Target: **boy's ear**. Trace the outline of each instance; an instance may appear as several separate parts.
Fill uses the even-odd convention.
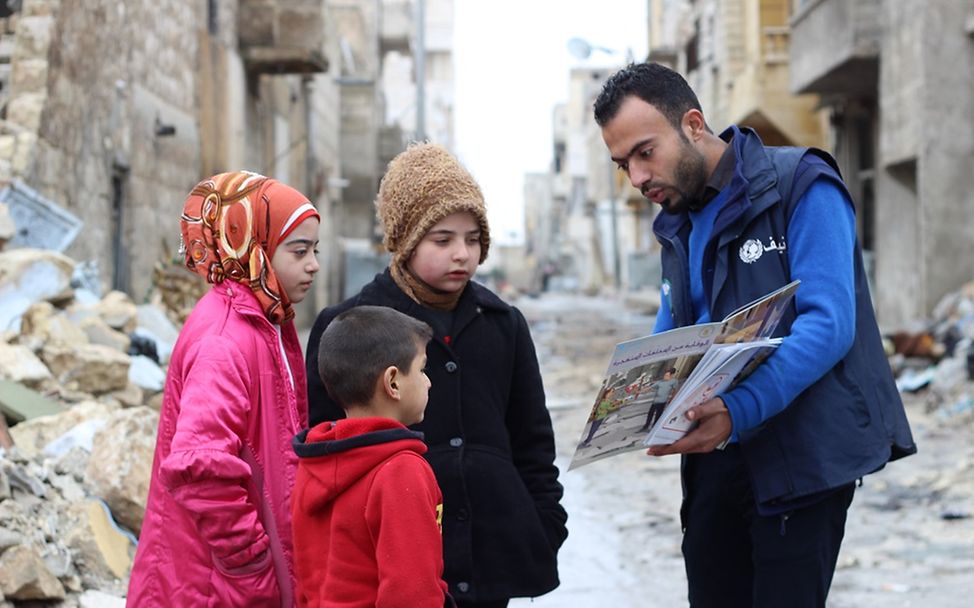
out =
[[[388,397],[395,400],[400,400],[400,393],[398,384],[400,373],[396,366],[389,366],[384,371],[381,378],[382,386],[383,390]]]

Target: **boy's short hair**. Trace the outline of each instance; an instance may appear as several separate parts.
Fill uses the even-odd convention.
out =
[[[318,350],[318,370],[329,396],[344,408],[350,405],[368,403],[372,400],[377,380],[388,367],[394,366],[407,374],[420,345],[423,349],[434,333],[429,325],[391,308],[380,306],[358,306],[342,313],[333,320],[322,334]]]

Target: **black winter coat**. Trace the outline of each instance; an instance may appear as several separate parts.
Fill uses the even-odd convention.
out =
[[[554,437],[534,347],[524,316],[483,286],[469,282],[453,314],[453,325],[449,337],[436,332],[427,349],[427,372],[432,385],[424,421],[412,428],[423,432],[430,451],[426,453],[444,495],[443,534],[445,577],[452,595],[460,601],[486,601],[515,597],[534,597],[553,590],[558,584],[556,553],[567,536],[567,514],[560,504],[563,491],[555,465]],[[339,313],[358,305],[389,306],[435,327],[434,312],[414,302],[397,287],[387,269],[348,301],[321,311],[311,331],[307,353],[310,419],[311,425],[344,417],[343,411],[329,398],[317,371],[318,345],[323,331]]]

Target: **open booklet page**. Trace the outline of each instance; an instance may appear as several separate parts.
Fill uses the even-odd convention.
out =
[[[680,328],[618,344],[612,356],[604,379],[592,407],[569,469],[620,453],[640,449],[651,428],[698,362],[714,343],[722,326],[720,322]]]
[[[723,321],[684,327],[620,343],[616,347],[576,448],[569,470],[616,454],[645,448],[649,445],[669,444],[684,436],[693,426],[683,415],[688,409],[720,394],[748,375],[781,341],[769,339],[790,304],[799,282],[795,281],[726,316]]]
[[[664,411],[658,424],[653,427],[643,443],[647,445],[666,445],[681,439],[694,425],[684,414],[691,408],[701,404],[724,392],[736,382],[756,359],[764,360],[780,342],[780,339],[761,339],[753,342],[726,344],[716,344],[704,357],[709,359],[704,370],[704,360],[699,364],[692,375]]]

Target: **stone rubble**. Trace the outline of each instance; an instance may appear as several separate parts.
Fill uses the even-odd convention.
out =
[[[171,319],[179,320],[182,312],[164,309],[164,300],[157,295],[151,303],[138,305],[122,292],[112,291],[100,298],[88,289],[72,290],[73,259],[47,251],[16,249],[0,252],[0,380],[18,389],[0,396],[0,405],[31,390],[38,400],[59,404],[63,411],[52,415],[29,414],[30,407],[14,407],[18,414],[27,411],[27,419],[12,418],[0,426],[0,444],[0,464],[0,608],[34,604],[74,606],[123,606],[129,571],[145,507],[166,366],[180,328]],[[10,388],[0,381],[0,391]]]

